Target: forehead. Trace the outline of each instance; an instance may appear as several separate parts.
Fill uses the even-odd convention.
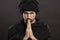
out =
[[[35,11],[24,11],[24,13],[35,13]]]

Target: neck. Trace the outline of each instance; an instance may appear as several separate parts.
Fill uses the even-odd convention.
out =
[[[35,19],[30,23],[32,24],[36,22],[36,19]],[[26,20],[23,21],[26,23]]]

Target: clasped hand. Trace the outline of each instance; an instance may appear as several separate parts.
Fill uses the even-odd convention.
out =
[[[33,40],[37,40],[33,34],[31,27],[30,19],[29,21],[28,19],[27,26],[24,38],[22,39],[24,40],[28,40],[28,38],[31,38]]]

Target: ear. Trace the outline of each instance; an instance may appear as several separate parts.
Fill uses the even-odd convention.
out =
[[[24,13],[21,15],[24,16]]]
[[[37,14],[35,12],[35,18]]]

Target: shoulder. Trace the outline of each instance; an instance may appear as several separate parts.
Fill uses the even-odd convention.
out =
[[[18,28],[20,23],[19,23],[9,26],[8,31],[8,39],[11,39],[15,37],[18,31],[17,32],[17,28]]]
[[[19,27],[19,23],[17,24],[11,25],[8,29],[8,40],[13,39],[15,38],[18,32],[17,28]]]
[[[17,27],[23,24],[23,23],[22,19],[20,22],[12,25],[8,27],[8,30],[16,29]]]
[[[15,29],[16,31],[15,26],[16,25],[11,25],[10,27],[9,25],[8,32],[8,40],[12,39],[15,35],[15,31],[16,33]]]
[[[45,21],[38,20],[37,23],[37,25],[41,26],[41,27],[49,29],[49,27],[48,23],[44,22]]]
[[[8,31],[16,28],[17,24],[15,24],[10,26],[9,25]]]
[[[20,22],[10,26],[8,29],[9,34],[10,33],[17,32],[17,28],[22,28],[20,27],[23,23],[21,20]]]

